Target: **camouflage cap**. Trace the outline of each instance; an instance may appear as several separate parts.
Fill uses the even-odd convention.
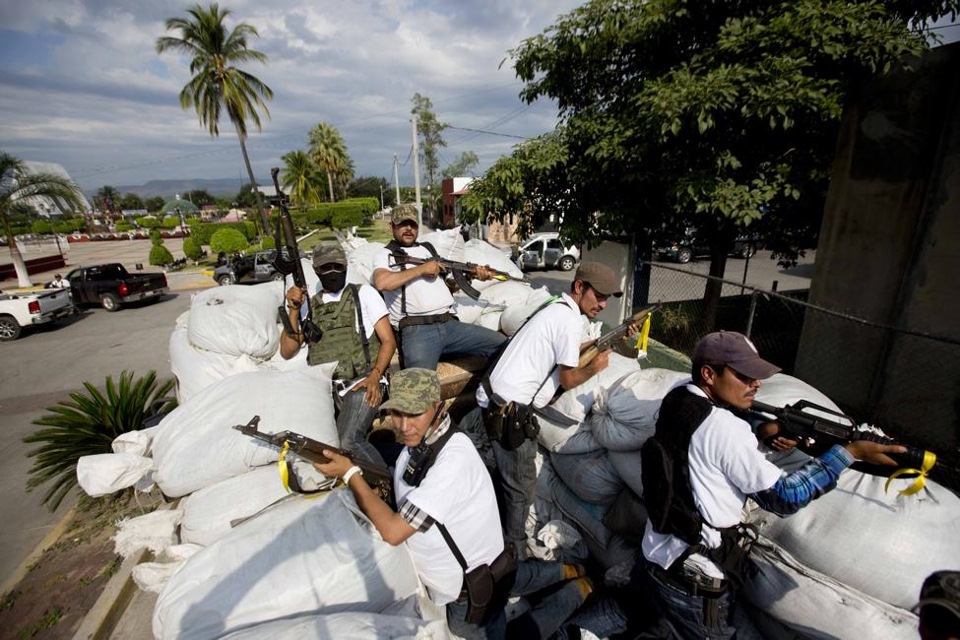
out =
[[[332,241],[326,241],[320,243],[314,247],[312,255],[312,264],[314,268],[330,263],[347,264],[347,260],[344,251],[338,242]]]
[[[391,376],[389,391],[389,399],[380,406],[381,411],[391,410],[410,415],[418,415],[424,413],[440,402],[441,398],[439,378],[435,370],[419,368],[402,369]]]
[[[391,218],[392,224],[396,225],[408,220],[417,223],[419,218],[418,212],[415,206],[411,204],[401,204],[396,206],[392,209]]]

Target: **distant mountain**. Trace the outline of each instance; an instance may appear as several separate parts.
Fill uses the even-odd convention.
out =
[[[223,179],[183,179],[153,180],[141,185],[131,185],[115,186],[121,195],[135,193],[143,198],[158,196],[166,198],[174,198],[178,193],[182,196],[191,191],[198,190],[205,190],[213,196],[233,196],[237,194],[242,184],[248,181],[237,178],[225,178]],[[269,183],[262,178],[258,178],[258,182],[261,186]],[[87,194],[92,197],[96,192],[95,189]]]

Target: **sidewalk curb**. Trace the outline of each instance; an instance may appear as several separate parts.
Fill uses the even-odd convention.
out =
[[[56,523],[50,531],[20,564],[11,576],[5,581],[0,589],[0,594],[6,594],[13,590],[22,581],[29,571],[30,567],[35,563],[46,550],[59,540],[72,520],[76,512],[76,508],[71,508],[58,523]]]
[[[132,577],[133,568],[139,564],[150,559],[153,554],[147,549],[142,549],[123,561],[119,570],[109,581],[98,599],[84,617],[77,631],[73,636],[73,640],[87,640],[108,638],[120,620],[139,589]]]

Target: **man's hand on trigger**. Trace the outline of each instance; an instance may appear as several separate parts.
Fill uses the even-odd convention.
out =
[[[288,307],[299,309],[303,302],[306,296],[306,293],[301,287],[293,286],[286,292],[285,296]]]
[[[604,370],[609,364],[609,357],[613,350],[608,348],[601,352],[594,358],[590,362],[587,366],[591,373],[591,375],[595,375]]]
[[[436,277],[442,273],[442,268],[439,261],[435,260],[430,260],[420,265],[421,275],[428,277]]]
[[[473,273],[474,278],[479,280],[484,281],[488,280],[492,278],[494,274],[492,269],[487,265],[475,265],[471,270]]]
[[[324,450],[323,455],[328,458],[331,462],[324,463],[314,462],[314,467],[328,477],[342,477],[349,469],[353,463],[347,458],[332,451]]]

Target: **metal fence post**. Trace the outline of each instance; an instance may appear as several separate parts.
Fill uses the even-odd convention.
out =
[[[754,289],[751,293],[750,307],[745,332],[747,338],[751,337],[753,323],[757,302],[758,291]]]

